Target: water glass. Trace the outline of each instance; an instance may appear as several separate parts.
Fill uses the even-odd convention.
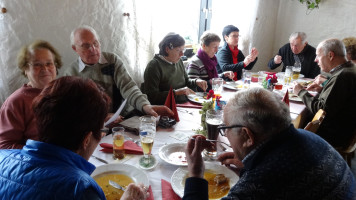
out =
[[[212,88],[214,92],[214,94],[221,94],[223,82],[223,79],[221,78],[212,78]]]
[[[113,157],[114,159],[118,159],[120,160],[124,158],[125,157],[124,142],[125,141],[124,137],[125,133],[125,129],[122,127],[115,127],[113,128],[112,128],[113,146]]]

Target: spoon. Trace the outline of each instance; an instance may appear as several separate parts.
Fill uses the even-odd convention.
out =
[[[123,191],[125,191],[125,188],[124,188],[115,182],[111,180],[109,180],[109,184],[115,188],[119,189]]]
[[[228,144],[224,142],[216,140],[207,139],[204,141],[212,142],[216,142],[224,144],[229,147],[231,148],[232,147]],[[190,138],[193,140],[195,140],[195,138]]]

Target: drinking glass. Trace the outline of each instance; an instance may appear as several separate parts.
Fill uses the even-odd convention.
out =
[[[144,116],[140,117],[140,126],[139,130],[140,134],[140,138],[144,156],[140,158],[139,162],[139,166],[144,169],[151,169],[155,167],[157,162],[155,158],[151,153],[154,141],[154,139],[156,131],[156,118],[152,116]]]
[[[222,119],[223,115],[223,111],[221,110],[207,110],[206,115],[206,120],[207,134],[207,138],[211,140],[217,140],[219,133],[218,126],[222,124],[223,123]],[[214,142],[214,145],[210,148],[204,150],[204,154],[207,158],[212,160],[216,159],[217,154],[216,147],[216,142]]]
[[[247,70],[244,70],[243,74],[244,80],[244,88],[247,89],[250,87],[251,79],[251,72]]]
[[[284,83],[285,85],[289,85],[291,83],[291,79],[293,71],[292,72],[293,66],[286,66],[284,78]]]
[[[124,158],[125,157],[124,142],[125,129],[122,127],[116,127],[112,128],[113,146],[113,157],[114,159],[118,159],[120,160]]]
[[[221,94],[223,82],[223,79],[221,78],[212,78],[212,88],[214,92],[214,94]]]
[[[296,62],[294,66],[292,68],[292,78],[293,80],[297,80],[299,77],[301,69],[301,64],[300,62]]]

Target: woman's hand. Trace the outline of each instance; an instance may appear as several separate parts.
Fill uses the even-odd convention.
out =
[[[199,79],[196,80],[196,85],[202,89],[204,91],[206,91],[207,87],[208,89],[207,82],[206,81]]]
[[[120,200],[144,200],[148,198],[149,194],[147,191],[147,188],[142,184],[137,184],[130,183],[127,187]]]
[[[187,87],[183,87],[185,88],[182,88],[174,90],[175,91],[175,95],[179,95],[178,96],[182,95],[186,95],[186,96],[190,94],[195,94],[195,92],[189,88]]]
[[[224,72],[223,73],[224,77],[226,77],[230,79],[233,79],[234,77],[234,73],[231,71],[226,71]]]

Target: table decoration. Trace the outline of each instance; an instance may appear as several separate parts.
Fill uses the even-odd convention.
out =
[[[276,74],[275,73],[273,74],[268,74],[265,79],[264,81],[263,79],[262,86],[266,89],[273,90],[275,84],[278,82]]]

